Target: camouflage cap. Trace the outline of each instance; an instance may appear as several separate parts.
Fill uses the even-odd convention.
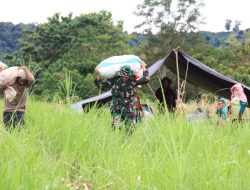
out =
[[[118,73],[118,76],[129,76],[130,77],[134,75],[133,69],[132,71],[130,67],[131,66],[126,65],[124,67],[123,65]]]

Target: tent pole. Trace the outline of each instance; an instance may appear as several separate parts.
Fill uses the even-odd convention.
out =
[[[177,48],[173,50],[175,54],[176,58],[176,66],[177,80],[177,103],[180,103],[180,81],[179,68],[178,55],[178,51],[179,45]]]
[[[153,95],[155,99],[159,102],[159,101],[154,92],[152,88],[148,82],[147,84],[148,88],[149,88]]]
[[[185,91],[186,85],[187,76],[188,72],[189,65],[189,61],[187,61],[187,65],[186,69],[185,78],[181,86],[181,90],[182,98],[184,98]]]

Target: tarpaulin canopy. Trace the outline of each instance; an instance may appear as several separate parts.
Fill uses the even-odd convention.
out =
[[[227,99],[230,99],[230,89],[234,84],[238,83],[237,81],[230,79],[230,78],[223,75],[203,64],[190,56],[180,51],[178,51],[178,61],[180,78],[184,79],[187,70],[187,81],[192,84],[201,88],[216,95],[223,97]],[[169,70],[175,74],[176,74],[176,55],[174,51],[172,51],[166,59],[165,58],[164,64]],[[242,84],[243,87],[249,103],[250,100],[250,89],[249,87]]]
[[[164,64],[169,70],[175,74],[177,74],[176,60],[178,60],[179,74],[180,78],[185,79],[190,83],[207,91],[230,100],[230,89],[234,84],[239,83],[223,75],[203,64],[197,60],[186,54],[180,51],[176,54],[173,50],[164,58],[158,61],[154,64],[148,68],[150,77],[151,76],[156,73]],[[71,105],[71,107],[78,112],[81,112],[85,106],[92,104],[97,101],[106,102],[110,100],[112,95],[110,91],[102,94],[98,96],[77,102]],[[250,101],[250,88],[242,84],[245,93],[249,103]]]

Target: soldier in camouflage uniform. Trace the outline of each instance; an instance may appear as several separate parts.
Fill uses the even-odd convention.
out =
[[[112,118],[112,128],[115,130],[123,121],[129,127],[128,130],[131,131],[136,118],[136,91],[137,85],[140,85],[145,84],[149,82],[149,73],[147,69],[146,71],[145,65],[147,64],[143,63],[141,64],[143,71],[143,77],[136,79],[136,78],[133,71],[131,70],[129,66],[123,66],[118,73],[118,76],[116,76],[104,82],[100,81],[100,76],[97,69],[96,70],[96,77],[95,84],[100,88],[105,91],[106,91],[111,88],[112,98],[111,108]]]

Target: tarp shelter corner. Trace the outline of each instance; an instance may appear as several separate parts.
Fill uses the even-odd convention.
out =
[[[207,91],[227,99],[230,99],[230,89],[234,84],[238,83],[238,82],[229,78],[210,68],[204,64],[195,59],[181,51],[178,51],[177,58],[178,59],[179,73],[181,79],[184,79],[187,73],[186,80],[190,83]],[[176,66],[176,52],[172,51],[166,55],[163,59],[159,60],[148,68],[151,76],[157,72],[164,64],[169,70],[175,74],[177,73]],[[97,101],[102,102],[106,102],[110,100],[112,95],[110,91],[102,94],[98,96],[77,102],[71,105],[71,109],[72,108],[80,113],[87,104],[92,104]],[[249,103],[250,101],[250,88],[247,86],[242,84],[245,93]],[[186,69],[188,64],[188,70]]]

